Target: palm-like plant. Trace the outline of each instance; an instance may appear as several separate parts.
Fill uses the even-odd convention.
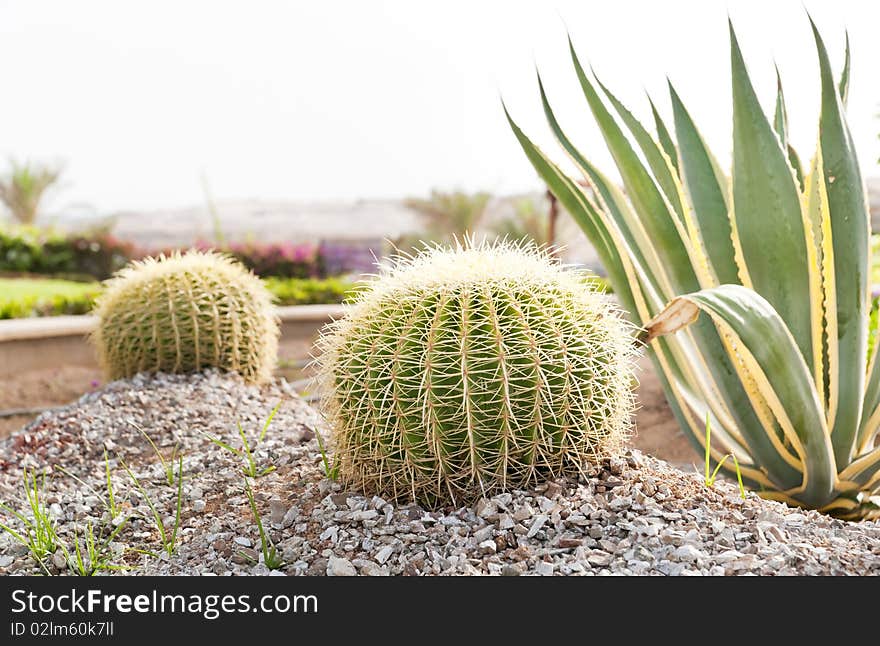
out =
[[[551,220],[545,200],[526,197],[517,199],[514,205],[514,213],[494,223],[491,229],[497,235],[512,240],[526,240],[531,241],[542,247],[554,244]]]
[[[448,241],[454,237],[463,237],[474,233],[481,224],[488,204],[491,197],[490,193],[481,192],[470,194],[462,191],[444,192],[433,190],[429,199],[413,198],[406,200],[405,205],[417,211],[426,219],[428,237],[436,241]]]
[[[571,46],[574,67],[584,93],[622,177],[625,194],[583,156],[561,130],[538,78],[545,114],[556,137],[593,189],[589,193],[564,173],[507,117],[529,160],[596,247],[617,295],[645,330],[644,335],[671,406],[682,428],[701,452],[705,449],[704,424],[708,416],[713,430],[712,459],[731,453],[738,457],[746,483],[762,496],[852,519],[880,516],[880,448],[875,447],[880,417],[880,365],[876,350],[868,357],[869,273],[869,222],[864,185],[844,113],[849,77],[849,46],[841,81],[835,84],[825,45],[811,20],[817,48],[822,88],[818,146],[809,168],[804,170],[788,143],[785,101],[779,84],[774,117],[769,119],[760,107],[732,27],[730,31],[733,98],[733,169],[729,178],[720,169],[676,91],[670,86],[674,130],[668,129],[651,102],[656,135],[651,134],[603,84],[586,73]],[[637,153],[620,124],[624,124],[641,154]]]
[[[0,199],[10,212],[15,220],[23,224],[33,224],[38,214],[40,202],[46,191],[60,180],[61,172],[60,167],[52,167],[30,162],[19,163],[12,159],[10,163],[10,169],[5,177],[0,177]]]

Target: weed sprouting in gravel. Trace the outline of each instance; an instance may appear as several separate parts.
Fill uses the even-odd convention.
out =
[[[264,529],[260,514],[257,508],[254,495],[250,484],[245,477],[245,491],[259,532],[264,565],[271,570],[280,569],[285,564],[271,540],[268,536]]]
[[[84,488],[100,499],[105,509],[110,515],[111,519],[118,517],[120,510],[115,497],[115,492],[112,482],[112,474],[109,461],[109,456],[105,447],[104,452],[104,465],[106,488],[106,495],[88,483],[60,465],[56,465],[54,468],[75,481]]]
[[[338,462],[334,460],[332,465],[327,454],[322,436],[319,430],[315,428],[315,435],[318,445],[322,461],[322,468],[326,477],[332,481],[336,481],[338,478]]]
[[[58,549],[59,543],[56,524],[43,500],[46,475],[42,473],[42,478],[38,480],[38,476],[24,468],[23,473],[24,489],[26,500],[21,513],[16,511],[6,504],[0,503],[0,509],[14,516],[23,526],[20,532],[1,522],[0,528],[26,547],[31,555],[45,572],[49,573],[42,559],[52,554]]]
[[[108,452],[105,447],[104,452],[104,458],[105,474],[107,493],[107,500],[106,505],[112,519],[118,517],[119,509],[116,504],[111,475]]]
[[[140,432],[145,438],[151,446],[155,454],[161,463],[165,479],[169,487],[175,487],[174,464],[174,460],[179,457],[178,450],[178,446],[174,446],[170,460],[166,460],[157,446],[144,430],[139,427],[137,427]]]
[[[705,461],[705,485],[710,488],[713,486],[718,474],[724,463],[728,458],[732,458],[734,463],[739,488],[742,498],[746,500],[746,493],[743,482],[740,467],[736,456],[732,453],[723,456],[720,461],[716,464],[715,469],[710,473],[710,459],[711,429],[709,416],[707,413],[706,422]]]
[[[270,425],[276,414],[280,408],[282,402],[279,401],[273,409],[270,414],[265,421],[259,437],[259,442],[263,441]]]
[[[180,523],[182,507],[183,462],[182,456],[178,456],[177,486],[175,519],[172,531],[169,533],[159,512],[153,500],[146,491],[139,480],[125,462],[121,461],[123,467],[151,511],[155,525],[159,533],[163,550],[171,557],[177,550],[177,539]]]
[[[272,411],[266,420],[256,442],[251,446],[241,426],[240,422],[237,422],[238,433],[242,443],[242,448],[238,449],[225,442],[209,434],[205,433],[205,437],[215,444],[243,460],[245,464],[242,468],[242,473],[245,477],[256,478],[266,475],[275,470],[275,466],[271,465],[263,469],[259,469],[255,460],[254,453],[257,447],[264,439],[272,420],[281,406],[281,402],[279,402]]]
[[[112,532],[105,537],[100,535],[96,537],[91,523],[87,523],[83,536],[83,543],[81,547],[77,526],[74,526],[74,553],[70,554],[69,550],[63,543],[60,547],[71,570],[80,576],[91,576],[100,571],[123,571],[130,568],[112,563],[113,554],[110,544],[121,532],[130,519],[126,517]]]

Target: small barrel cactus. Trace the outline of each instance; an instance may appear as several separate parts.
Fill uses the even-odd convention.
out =
[[[319,343],[319,373],[325,414],[332,428],[339,477],[350,485],[394,499],[411,498],[432,505],[467,501],[495,490],[529,485],[541,478],[576,471],[585,460],[601,458],[619,450],[629,431],[633,406],[633,348],[631,327],[619,314],[607,296],[597,291],[584,274],[564,268],[534,246],[467,242],[452,249],[428,248],[414,257],[396,260],[353,302],[347,315],[327,327]]]
[[[111,379],[124,378],[140,372],[188,372],[210,367],[239,372],[247,382],[262,382],[269,379],[276,364],[279,326],[272,304],[272,296],[257,277],[236,261],[219,253],[192,251],[134,262],[106,282],[104,291],[97,300],[94,312],[100,319],[92,338],[105,372]]]

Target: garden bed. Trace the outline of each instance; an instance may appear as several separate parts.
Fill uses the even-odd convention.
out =
[[[361,495],[325,478],[315,432],[326,432],[318,415],[282,379],[264,387],[246,386],[236,377],[210,372],[198,375],[141,377],[110,383],[69,406],[45,414],[0,443],[0,498],[16,507],[23,501],[22,468],[50,470],[44,499],[58,523],[59,537],[70,547],[90,524],[95,530],[131,518],[108,548],[109,563],[126,567],[129,574],[539,574],[880,574],[880,523],[848,523],[748,495],[743,501],[736,486],[722,481],[707,489],[698,473],[682,471],[635,451],[593,469],[580,480],[559,480],[481,500],[475,506],[435,511]],[[271,571],[265,564],[257,524],[245,493],[241,459],[206,438],[208,432],[236,449],[242,445],[234,423],[239,420],[252,446],[274,405],[281,407],[254,453],[255,468],[276,470],[250,481],[261,521],[285,565]],[[9,535],[0,536],[0,573],[38,574],[37,564]],[[147,500],[155,506],[169,534],[174,524],[180,482],[180,528],[167,554]],[[182,456],[183,478],[170,483],[155,450],[139,429],[152,439],[168,463],[175,449]],[[108,511],[104,447],[108,452],[116,509],[115,519]],[[45,560],[51,573],[70,572],[60,551]],[[141,488],[123,471],[122,460],[128,465]]]
[[[102,284],[94,281],[82,282],[56,278],[22,277],[0,277],[0,320],[87,314],[92,308],[96,298],[101,292]],[[285,278],[269,277],[262,280],[274,297],[277,306],[324,305],[342,303],[359,289],[359,283],[342,277],[318,278]]]

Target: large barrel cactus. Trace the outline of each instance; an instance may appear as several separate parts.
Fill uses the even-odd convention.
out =
[[[111,379],[128,377],[139,372],[189,372],[211,367],[238,372],[248,382],[261,382],[269,379],[276,362],[279,327],[272,305],[272,297],[257,277],[236,261],[218,253],[190,251],[132,263],[108,281],[94,308],[100,321],[93,335],[101,365]]]
[[[577,470],[586,461],[618,451],[628,432],[633,405],[632,343],[629,325],[621,318],[607,296],[596,291],[586,276],[558,265],[537,248],[508,244],[466,244],[452,250],[428,249],[414,257],[395,261],[362,293],[346,315],[327,328],[318,347],[324,411],[332,425],[339,476],[349,484],[393,498],[412,498],[430,504],[461,502],[497,489],[525,486],[540,478]]]

